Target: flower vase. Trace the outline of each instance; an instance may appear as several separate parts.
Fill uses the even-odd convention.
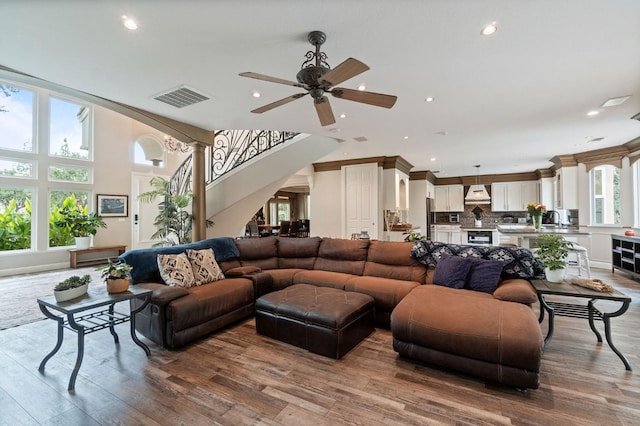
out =
[[[535,230],[536,231],[540,231],[542,226],[542,215],[535,215],[531,218],[533,218],[533,223]]]

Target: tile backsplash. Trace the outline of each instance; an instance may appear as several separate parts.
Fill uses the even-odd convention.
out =
[[[518,223],[518,218],[523,218],[530,224],[531,220],[527,212],[521,211],[513,211],[509,212],[505,211],[497,212],[492,212],[490,203],[486,205],[478,205],[483,211],[482,221],[484,225],[489,225],[501,223],[505,223],[504,218],[509,216],[513,217],[513,223]],[[465,211],[460,213],[460,224],[464,226],[470,226],[474,224],[475,217],[472,211],[477,205],[473,204],[471,205],[465,205]],[[449,224],[449,212],[435,212],[435,224]],[[578,224],[578,210],[569,210],[573,224]]]

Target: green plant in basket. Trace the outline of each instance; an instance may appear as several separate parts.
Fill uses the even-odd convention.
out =
[[[552,271],[564,269],[566,265],[566,260],[569,253],[569,248],[573,247],[574,243],[566,240],[560,235],[548,234],[550,235],[540,235],[537,242],[537,249],[534,255],[542,264],[543,268],[547,268]]]
[[[91,281],[91,277],[88,274],[81,277],[76,275],[67,278],[61,282],[56,285],[54,289],[56,291],[61,291],[68,290],[74,288],[80,287],[83,285],[87,284]]]

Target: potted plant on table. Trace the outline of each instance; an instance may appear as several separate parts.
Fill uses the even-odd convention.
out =
[[[96,234],[98,228],[106,228],[106,224],[102,218],[95,213],[89,213],[87,206],[83,206],[79,204],[80,200],[76,200],[74,195],[64,200],[63,206],[59,211],[59,219],[55,221],[55,226],[67,228],[76,239],[76,248],[81,249],[89,248],[90,237]]]
[[[114,263],[109,258],[108,263],[105,267],[101,268],[102,272],[101,277],[105,279],[108,293],[120,293],[128,290],[131,277],[130,272],[133,268],[132,266],[124,262],[118,261]]]
[[[537,242],[537,249],[534,255],[541,263],[545,271],[547,281],[554,282],[562,282],[564,276],[569,249],[573,246],[573,242],[567,241],[560,235],[547,234],[549,235],[540,235]]]
[[[87,293],[88,285],[91,279],[90,275],[87,274],[81,277],[76,275],[67,278],[55,286],[54,291],[54,295],[57,302],[61,302],[73,299]]]

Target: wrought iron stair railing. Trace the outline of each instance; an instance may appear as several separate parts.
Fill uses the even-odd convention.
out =
[[[299,133],[282,131],[246,130],[223,130],[215,133],[213,144],[205,148],[205,184],[207,185],[232,170],[263,153],[294,138]],[[185,193],[192,190],[192,175],[193,153],[182,163],[170,178],[169,190],[173,195]]]

